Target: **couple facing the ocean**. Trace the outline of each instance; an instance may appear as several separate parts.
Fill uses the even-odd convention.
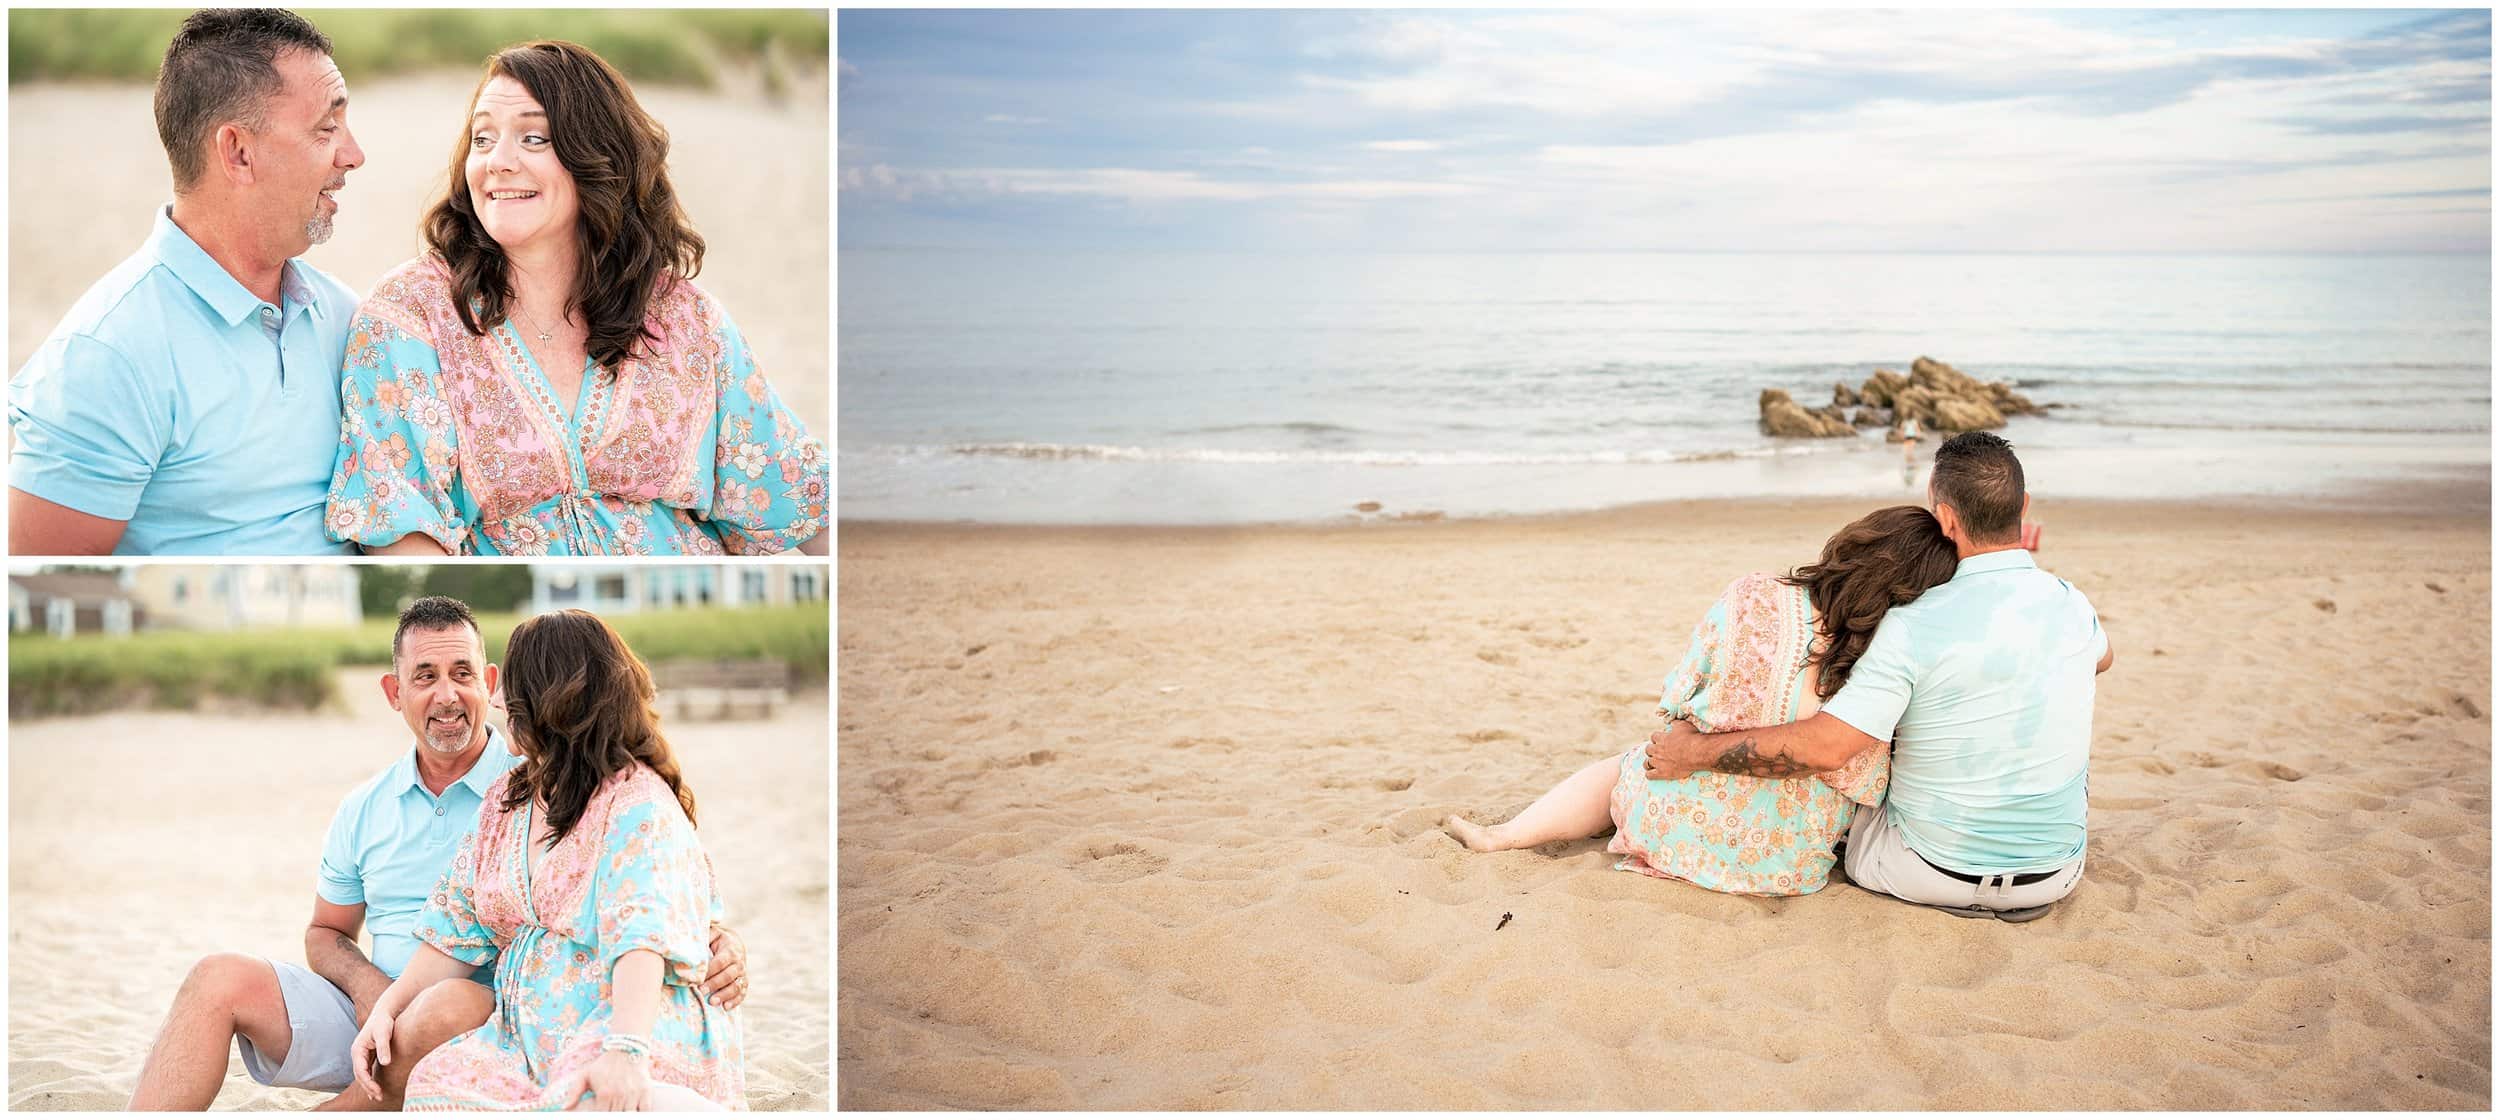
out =
[[[2115,653],[2086,596],[2033,563],[2038,542],[2020,463],[2006,441],[1982,431],[1948,438],[1936,451],[1927,507],[1887,507],[1848,525],[1827,541],[1818,560],[1783,577],[1758,572],[1734,580],[1709,610],[1665,684],[1660,708],[1670,724],[1642,747],[1586,765],[1508,821],[1488,826],[1451,816],[1444,825],[1471,850],[1494,852],[1601,835],[1611,827],[1618,867],[1730,893],[1797,896],[1823,888],[1835,863],[1860,887],[1965,916],[2024,921],[2040,916],[2080,884],[2086,843],[2086,772],[2096,677],[2112,665]]]
[[[666,175],[667,134],[611,65],[578,44],[540,40],[497,51],[461,114],[444,193],[419,222],[425,252],[385,274],[364,298],[297,257],[330,236],[347,176],[366,159],[347,124],[348,90],[327,37],[291,11],[207,10],[189,16],[166,50],[155,87],[154,113],[175,188],[140,249],[81,296],[11,383],[10,539],[19,553],[292,555],[364,551],[419,554],[824,554],[832,504],[827,450],[770,387],[727,311],[692,282],[705,251]]]
[[[512,630],[501,666],[489,663],[474,614],[458,600],[428,596],[402,610],[381,691],[415,738],[394,762],[342,799],[321,850],[304,966],[233,953],[203,957],[181,985],[140,1074],[130,1109],[207,1109],[226,1077],[231,1043],[255,1082],[338,1093],[321,1110],[744,1109],[743,1030],[735,1011],[748,994],[744,943],[726,927],[710,860],[696,834],[696,799],[659,724],[648,669],[597,615],[574,609],[531,618]],[[356,942],[365,927],[374,935],[369,958]],[[500,708],[510,735],[487,721]]]

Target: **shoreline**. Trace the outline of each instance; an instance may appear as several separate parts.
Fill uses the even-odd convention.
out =
[[[1186,462],[1042,462],[1003,472],[996,463],[936,460],[906,472],[897,464],[864,464],[845,454],[840,508],[844,521],[925,524],[1199,526],[1315,526],[1419,520],[1467,521],[1599,515],[1616,510],[1692,502],[1835,500],[1876,505],[1922,501],[1933,441],[1906,464],[1895,447],[1834,447],[1672,464],[1460,465],[1396,467],[1298,463],[1245,465]],[[2204,447],[2074,446],[2017,438],[2035,503],[2157,501],[2245,509],[2489,509],[2492,485],[2491,440],[2450,435],[2416,442],[2240,444]]]

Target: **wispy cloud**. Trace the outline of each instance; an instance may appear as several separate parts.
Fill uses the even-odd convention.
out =
[[[2489,207],[2386,208],[2391,200],[2489,195],[2491,22],[2489,12],[937,12],[842,12],[842,238],[849,245],[900,237],[991,241],[1018,229],[1081,231],[1131,243],[1416,248],[1549,247],[2016,248],[2489,248]]]

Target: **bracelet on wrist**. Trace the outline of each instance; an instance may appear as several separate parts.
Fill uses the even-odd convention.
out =
[[[624,1033],[611,1033],[602,1041],[601,1048],[603,1052],[618,1052],[641,1058],[648,1059],[651,1054],[651,1042],[643,1036]]]

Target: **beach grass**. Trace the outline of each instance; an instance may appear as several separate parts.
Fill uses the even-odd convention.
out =
[[[437,68],[476,70],[495,49],[538,38],[570,39],[595,50],[632,81],[712,88],[724,62],[762,66],[767,86],[781,87],[792,70],[823,70],[830,46],[830,22],[826,11],[734,9],[675,10],[663,9],[297,9],[332,39],[336,63],[352,79]],[[95,80],[152,82],[169,39],[189,12],[182,9],[22,9],[9,12],[10,81]]]
[[[354,627],[249,630],[230,632],[145,632],[117,640],[91,635],[65,639],[29,634],[12,636],[8,668],[11,719],[72,715],[126,708],[196,709],[209,700],[253,707],[311,710],[334,700],[336,669],[353,666],[388,667],[395,619],[383,618]],[[603,616],[648,665],[677,660],[769,660],[788,665],[794,685],[820,688],[829,676],[829,619],[822,603],[782,607],[673,611]],[[506,637],[523,615],[480,615],[490,661],[501,661]]]

